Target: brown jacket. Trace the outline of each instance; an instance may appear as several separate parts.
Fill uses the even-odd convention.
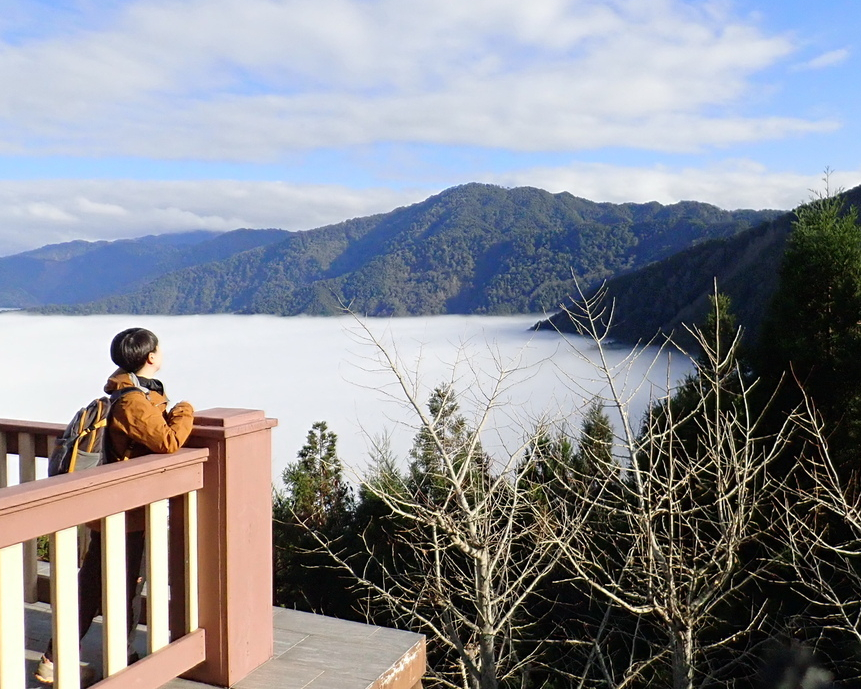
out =
[[[128,393],[119,398],[111,408],[108,430],[108,461],[130,459],[153,453],[171,453],[177,451],[185,442],[191,433],[193,422],[193,407],[187,402],[179,402],[168,412],[168,399],[163,393],[160,383],[154,381],[153,388],[147,394],[142,391]],[[122,388],[136,387],[129,374],[120,369],[109,378],[104,389],[108,395]],[[127,512],[126,518],[127,531],[142,531],[145,527],[145,514],[143,508]],[[96,530],[100,530],[100,521],[87,524]]]

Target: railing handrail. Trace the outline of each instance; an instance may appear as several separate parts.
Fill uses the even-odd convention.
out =
[[[203,488],[203,464],[210,454],[206,448],[184,448],[170,455],[149,455],[129,461],[110,464],[79,472],[21,484],[0,489],[0,548],[138,507]],[[130,481],[135,481],[135,490],[131,495],[127,489]],[[169,490],[165,490],[165,475],[170,477]]]
[[[65,428],[65,424],[27,420],[12,419],[0,418],[0,432],[20,432],[42,434],[52,436],[57,436],[61,435]]]
[[[26,449],[29,454],[29,459],[49,457],[54,447],[54,439],[59,438],[65,430],[65,426],[61,424],[23,420],[9,419],[0,419],[0,435],[4,440],[2,446],[6,453],[13,454],[19,454],[20,437],[31,437]],[[35,479],[35,464],[26,469],[30,481]]]

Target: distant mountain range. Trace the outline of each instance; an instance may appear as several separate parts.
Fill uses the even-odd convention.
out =
[[[572,292],[572,274],[588,285],[633,271],[710,240],[731,238],[753,228],[762,228],[781,215],[781,211],[724,210],[699,202],[628,204],[594,203],[565,193],[553,194],[534,188],[503,188],[476,183],[451,188],[422,202],[388,212],[302,232],[275,230],[242,230],[218,235],[202,232],[110,242],[61,244],[0,259],[0,306],[36,307],[47,313],[128,313],[173,314],[205,313],[334,314],[347,305],[356,312],[376,316],[455,313],[500,314],[552,311]]]
[[[615,277],[606,282],[607,299],[615,302],[612,336],[622,342],[647,341],[657,333],[675,333],[685,339],[682,323],[693,324],[702,323],[709,308],[708,298],[713,292],[715,280],[719,290],[730,297],[732,310],[738,323],[746,330],[746,342],[754,342],[759,334],[763,319],[777,286],[780,266],[786,241],[791,231],[794,212],[782,214],[772,220],[733,235],[700,243],[635,271]],[[573,332],[571,321],[563,311],[535,325],[539,329],[557,329],[563,332]],[[861,208],[861,186],[842,193],[847,207]]]
[[[28,308],[49,304],[67,305],[84,303],[135,290],[175,270],[220,260],[247,250],[282,240],[291,233],[280,230],[253,230],[242,229],[224,233],[202,231],[160,235],[127,240],[90,242],[78,241],[46,246],[36,250],[0,258],[0,307]]]

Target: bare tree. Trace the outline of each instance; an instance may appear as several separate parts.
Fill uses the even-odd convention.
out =
[[[607,617],[628,618],[626,654],[612,658],[606,649],[619,650],[619,643],[605,643],[613,630],[605,623],[597,629],[581,675],[580,686],[588,684],[622,688],[648,679],[682,689],[721,685],[723,672],[742,661],[750,651],[749,634],[762,623],[763,610],[746,606],[737,596],[769,563],[747,555],[772,525],[763,521],[764,509],[777,495],[782,483],[767,469],[785,450],[796,425],[790,417],[769,437],[763,431],[763,411],[754,411],[753,390],[737,360],[740,333],[722,333],[720,312],[712,320],[713,332],[689,329],[701,351],[695,372],[674,392],[669,380],[666,391],[656,395],[644,421],[636,428],[630,412],[630,398],[622,386],[626,374],[608,364],[610,310],[604,307],[601,290],[595,296],[574,301],[567,311],[578,332],[593,342],[598,352],[597,371],[606,379],[606,405],[619,411],[619,430],[612,458],[590,466],[592,489],[578,501],[566,503],[564,511],[547,512],[547,539],[560,549],[573,579],[586,584],[607,607]],[[561,528],[572,523],[580,525],[578,529]],[[713,302],[717,310],[722,302],[716,296]]]
[[[857,681],[861,674],[861,620],[861,508],[858,468],[835,461],[830,450],[826,424],[806,392],[803,396],[805,411],[803,418],[804,442],[798,455],[796,476],[785,492],[783,540],[778,544],[786,556],[795,576],[789,583],[793,589],[807,604],[793,620],[796,636],[826,656],[836,652],[839,656],[832,659],[843,681]]]
[[[410,473],[398,471],[385,447],[377,469],[358,479],[364,500],[375,500],[387,517],[382,548],[379,531],[368,527],[361,535],[363,549],[352,553],[318,536],[318,542],[341,568],[351,572],[359,586],[369,593],[375,606],[385,606],[392,620],[428,635],[434,661],[428,671],[440,686],[465,689],[494,689],[516,677],[524,685],[541,643],[533,630],[536,620],[528,605],[560,559],[559,547],[543,538],[534,516],[529,477],[538,455],[524,451],[530,439],[501,458],[487,455],[480,439],[515,367],[500,366],[497,377],[487,387],[471,424],[459,414],[454,383],[438,386],[426,406],[415,380],[404,369],[395,352],[389,351],[359,318],[356,330],[377,350],[382,366],[395,379],[399,394],[418,420]]]
[[[436,388],[427,406],[415,379],[359,318],[357,328],[395,382],[398,394],[418,420],[411,472],[401,472],[386,451],[376,469],[358,480],[365,501],[374,501],[384,519],[371,523],[360,535],[361,549],[346,548],[315,533],[319,546],[371,596],[370,614],[384,607],[392,621],[427,633],[433,652],[432,677],[441,686],[464,689],[495,689],[503,684],[530,687],[530,672],[540,667],[571,687],[671,686],[675,689],[728,685],[753,663],[766,610],[743,596],[774,564],[762,542],[776,527],[773,506],[785,492],[785,478],[770,468],[785,453],[810,414],[801,407],[769,431],[764,421],[770,396],[758,393],[737,359],[740,331],[726,329],[725,302],[716,293],[709,330],[688,329],[700,349],[695,372],[679,385],[669,379],[653,397],[644,419],[633,419],[632,400],[658,368],[655,357],[640,380],[633,380],[634,363],[652,349],[640,347],[616,365],[608,332],[613,309],[604,309],[602,291],[572,303],[568,315],[591,344],[588,352],[572,344],[572,354],[591,363],[606,392],[590,406],[578,450],[553,451],[545,423],[524,431],[523,444],[499,457],[485,453],[481,440],[517,366],[500,366],[492,385],[470,387],[478,405],[469,424],[457,413],[456,380]],[[570,586],[566,595],[585,598],[588,617],[548,631],[541,618],[542,595],[550,584]],[[546,649],[563,647],[569,652],[564,667],[549,667]],[[603,409],[615,412],[615,431],[600,420]],[[548,448],[552,449],[553,470],[548,472]]]

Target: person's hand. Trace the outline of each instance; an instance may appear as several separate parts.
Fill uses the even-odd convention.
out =
[[[177,403],[171,408],[170,413],[172,415],[193,415],[194,409],[192,405],[188,402],[183,400]]]

